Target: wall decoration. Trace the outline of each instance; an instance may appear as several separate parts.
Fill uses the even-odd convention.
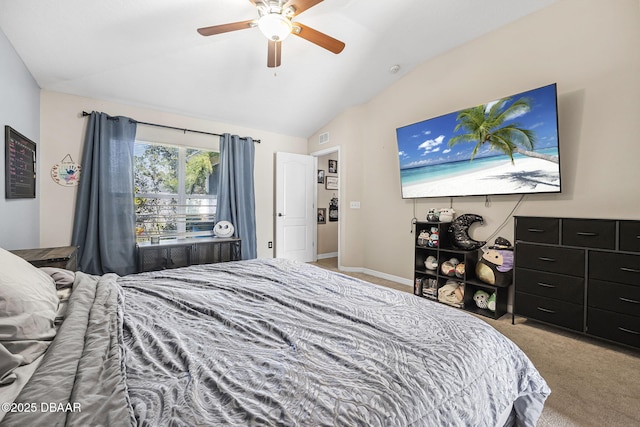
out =
[[[32,141],[13,129],[8,124],[5,128],[5,198],[9,199],[26,198],[36,198],[36,144]]]
[[[80,176],[81,168],[80,164],[74,162],[69,153],[60,162],[55,164],[51,170],[51,177],[56,183],[62,186],[74,186],[78,185]]]
[[[339,188],[339,184],[338,177],[332,176],[327,176],[325,182],[325,188],[328,190],[336,190]]]
[[[336,160],[328,160],[328,172],[331,173],[338,173],[338,161]]]
[[[325,171],[323,170],[318,170],[317,173],[317,182],[318,184],[322,184],[324,183],[325,175]]]
[[[329,221],[331,222],[338,221],[338,199],[337,197],[333,197],[330,201],[329,210]]]
[[[317,223],[320,224],[325,224],[326,222],[326,208],[318,208],[317,211]]]

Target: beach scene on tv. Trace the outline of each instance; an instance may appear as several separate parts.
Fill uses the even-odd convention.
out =
[[[550,85],[396,129],[402,191],[402,198],[438,197],[560,192],[560,171],[558,139],[556,84]]]

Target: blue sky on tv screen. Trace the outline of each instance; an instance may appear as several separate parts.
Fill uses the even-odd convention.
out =
[[[450,148],[448,143],[453,136],[466,133],[466,129],[461,129],[454,133],[457,123],[456,118],[459,111],[448,114],[396,129],[400,165],[400,169],[408,169],[425,166],[469,160],[476,142],[460,142]],[[531,110],[508,119],[505,124],[517,123],[520,127],[535,131],[537,138],[534,152],[558,146],[556,90],[555,84],[546,86],[507,97],[511,99],[504,107],[505,109],[514,102],[521,98],[525,97],[530,100]],[[477,158],[496,156],[505,156],[501,151],[491,151],[487,145],[478,151]],[[484,104],[490,106],[499,100]]]

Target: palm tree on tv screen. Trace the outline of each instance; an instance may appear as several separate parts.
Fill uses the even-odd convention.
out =
[[[504,106],[511,98],[504,98],[487,108],[486,104],[460,111],[457,116],[458,123],[453,132],[463,129],[468,133],[453,136],[447,144],[451,147],[460,142],[476,142],[470,160],[473,160],[482,146],[488,143],[492,149],[501,151],[510,157],[512,163],[514,163],[513,155],[516,153],[549,161],[559,163],[558,157],[533,151],[536,141],[536,133],[531,130],[522,128],[516,123],[505,124],[508,118],[531,111],[530,102],[527,98],[518,99],[505,110]]]

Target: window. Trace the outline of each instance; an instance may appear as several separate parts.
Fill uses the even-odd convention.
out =
[[[136,141],[134,152],[136,231],[138,242],[147,241],[154,237],[162,238],[189,237],[211,235],[215,221],[219,153],[200,149]]]

